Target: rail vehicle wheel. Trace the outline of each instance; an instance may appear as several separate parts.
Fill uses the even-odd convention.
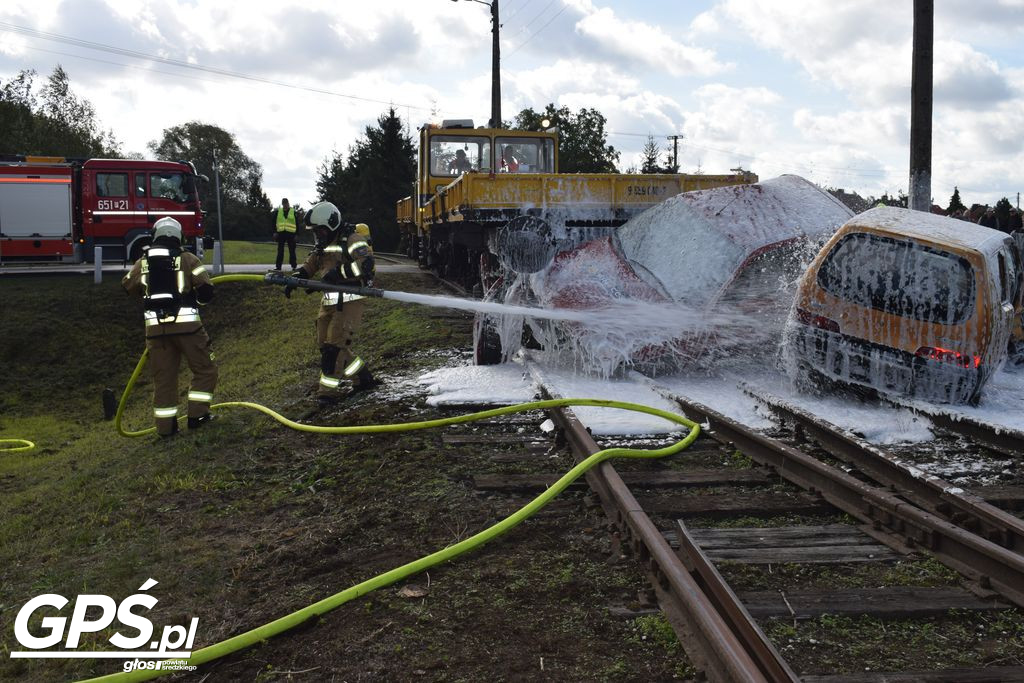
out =
[[[485,314],[477,314],[474,320],[474,361],[476,365],[491,365],[500,364],[503,359],[501,340],[493,318]]]

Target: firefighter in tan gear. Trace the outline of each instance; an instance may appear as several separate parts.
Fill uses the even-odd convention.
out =
[[[351,380],[353,393],[372,389],[377,383],[364,361],[352,348],[353,338],[361,325],[364,303],[361,296],[337,292],[324,292],[316,324],[317,342],[320,348],[321,360],[318,401],[322,406],[336,403],[341,396],[340,388],[345,380]],[[375,272],[372,250],[366,239],[356,227],[342,221],[340,211],[331,202],[320,202],[306,213],[305,224],[315,232],[316,246],[303,265],[293,274],[302,280],[323,273],[322,281],[326,283],[360,286],[372,286]],[[290,286],[285,288],[285,295],[289,297],[294,288]],[[368,235],[368,228],[361,224]]]
[[[210,407],[218,376],[209,338],[202,325],[198,307],[212,300],[214,291],[208,271],[194,254],[181,249],[182,229],[177,220],[165,216],[154,223],[152,244],[122,280],[122,287],[130,294],[138,294],[143,297],[146,341],[154,384],[154,413],[157,431],[161,437],[170,437],[178,431],[178,374],[181,357],[185,357],[193,374],[188,393],[188,428],[194,429],[211,420]]]

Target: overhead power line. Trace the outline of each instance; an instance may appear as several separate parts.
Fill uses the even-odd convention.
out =
[[[509,57],[513,55],[521,49],[539,34],[569,7],[569,5],[563,5],[563,7],[554,15],[547,22],[531,35],[508,55]]]
[[[249,74],[184,61],[117,47],[34,29],[5,22],[0,22],[0,30],[117,55],[159,63],[186,69],[209,73],[230,78],[244,80],[353,100],[419,110],[430,111],[430,107],[423,107],[406,103],[368,98],[320,88],[309,87]]]
[[[762,158],[757,156],[713,147],[686,142],[680,144],[685,147],[689,147],[709,152],[713,152],[733,157],[756,161],[760,164],[786,170],[799,169],[816,172],[832,172],[867,177],[874,177],[890,175],[889,171],[850,167],[834,167],[815,164],[778,164],[766,161]],[[632,137],[671,137],[670,135],[608,131],[608,135]]]
[[[515,35],[522,33],[526,30],[543,15],[546,13],[549,8],[553,5],[556,0],[550,0],[536,15],[521,27]]]

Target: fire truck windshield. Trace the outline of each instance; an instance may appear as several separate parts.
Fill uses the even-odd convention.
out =
[[[165,198],[180,203],[185,203],[191,201],[194,195],[194,183],[191,177],[179,172],[152,173],[150,177],[151,186],[150,190],[152,198]]]

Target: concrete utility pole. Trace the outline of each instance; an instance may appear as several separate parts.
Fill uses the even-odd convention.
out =
[[[684,138],[684,135],[671,135],[666,138],[673,141],[673,167],[677,173],[678,171],[678,140]]]
[[[932,108],[933,100],[933,34],[934,0],[913,0],[913,41],[911,103],[910,167],[908,207],[913,210],[930,211],[931,207]]]

